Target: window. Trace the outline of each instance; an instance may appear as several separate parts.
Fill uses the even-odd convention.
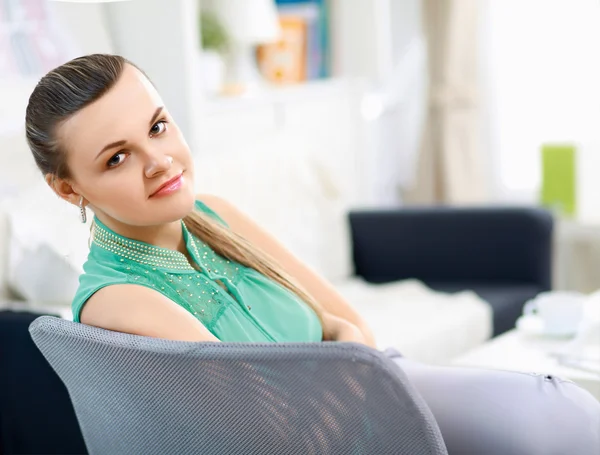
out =
[[[600,143],[600,2],[596,0],[488,0],[482,36],[482,60],[484,71],[483,98],[489,109],[489,142],[497,193],[500,199],[512,201],[525,195],[526,201],[535,200],[540,181],[540,144],[551,142]],[[600,145],[596,152],[600,155]]]

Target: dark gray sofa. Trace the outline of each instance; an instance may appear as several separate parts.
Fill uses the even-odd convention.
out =
[[[453,292],[471,289],[493,307],[494,336],[513,328],[525,302],[539,293],[551,289],[553,217],[550,213],[542,209],[523,207],[452,208],[435,207],[431,208],[407,208],[352,211],[349,215],[352,235],[353,252],[356,274],[369,282],[381,283],[410,278],[419,279],[435,290]]]

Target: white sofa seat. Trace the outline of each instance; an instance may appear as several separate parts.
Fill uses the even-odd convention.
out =
[[[492,308],[472,292],[463,292],[455,294],[448,294],[432,291],[417,280],[408,280],[386,284],[369,284],[357,277],[336,283],[336,289],[347,299],[366,321],[374,333],[378,348],[394,347],[408,358],[429,363],[442,363],[486,341],[492,334]]]

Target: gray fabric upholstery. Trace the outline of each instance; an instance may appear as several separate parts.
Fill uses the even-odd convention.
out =
[[[418,455],[447,453],[438,427],[428,407],[398,366],[379,352],[358,344],[342,343],[272,343],[268,344],[176,342],[113,332],[43,315],[31,324],[30,333],[35,343],[66,385],[90,454],[236,454],[320,454],[403,454]]]

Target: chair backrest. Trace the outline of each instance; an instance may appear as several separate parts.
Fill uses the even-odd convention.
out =
[[[447,454],[445,446],[432,414],[399,367],[381,353],[361,345],[348,343],[239,343],[179,342],[113,332],[44,315],[31,323],[30,332],[35,343],[64,382],[69,392],[90,454],[257,454],[345,454]]]

